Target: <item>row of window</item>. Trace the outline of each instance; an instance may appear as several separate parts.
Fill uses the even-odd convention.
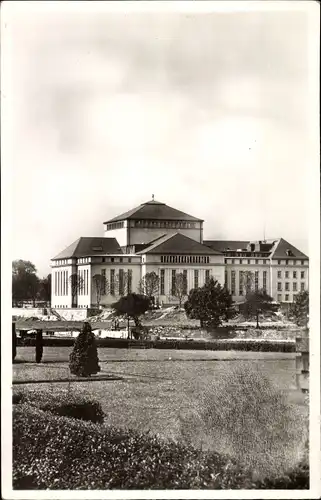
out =
[[[80,270],[82,269],[78,270],[78,287],[79,295],[88,295],[89,291],[89,270],[85,269],[86,270]]]
[[[88,262],[90,262],[90,258],[88,257],[84,257],[86,258],[78,258],[78,261],[76,261],[80,264],[90,263]]]
[[[108,231],[116,229],[120,229],[124,227],[124,221],[120,221],[122,222],[118,222],[110,223],[106,224],[106,230]]]
[[[300,271],[300,275],[301,279],[305,279],[305,271]],[[285,271],[285,277],[286,279],[290,278],[290,273],[289,271]],[[293,279],[297,279],[298,273],[297,271],[293,271]],[[280,278],[282,278],[282,271],[278,271],[277,273],[277,277]]]
[[[296,260],[289,260],[285,259],[287,260],[278,260],[278,265],[299,265],[299,262],[301,265],[305,265],[305,261],[303,260],[300,261]]]
[[[68,271],[55,271],[54,274],[54,294],[57,296],[64,296],[68,295]]]
[[[132,258],[130,257],[102,257],[102,262],[107,263],[107,262],[114,263],[118,263],[116,262],[123,263],[130,263],[132,262]]]
[[[248,289],[252,288],[253,283],[252,282],[253,277],[249,274],[243,271],[239,271],[239,276],[238,285],[239,283],[238,294],[239,296],[243,296]],[[235,296],[236,294],[236,271],[232,270],[231,273],[231,283],[229,288],[228,277],[228,273],[229,272],[225,271],[225,283],[226,287],[230,289],[232,295]],[[254,287],[255,291],[258,291],[260,287],[259,276],[259,271],[255,271],[254,276]],[[262,288],[265,292],[267,289],[267,271],[263,271]]]
[[[119,295],[123,295],[132,292],[132,270],[129,269],[126,273],[121,268],[116,276],[115,269],[110,269],[110,278],[109,282],[110,288],[110,293],[113,297],[116,293],[116,288]],[[106,270],[102,269],[102,274],[106,279]],[[104,295],[106,293],[106,289],[105,291]]]
[[[64,265],[68,264],[68,259],[60,259],[62,260],[58,260],[54,261],[56,266]]]
[[[209,256],[199,256],[177,255],[163,255],[165,256],[161,256],[161,263],[194,263],[192,264],[199,263],[209,263],[210,259]]]
[[[265,252],[251,251],[253,252],[247,251],[242,251],[244,252],[238,251],[226,251],[225,249],[224,253],[226,256],[231,257],[259,257],[268,258],[270,252]]]
[[[266,265],[270,264],[270,260],[268,259],[264,260],[254,259],[226,259],[225,257],[225,264],[255,264],[257,265],[262,264],[266,264]]]
[[[187,295],[188,291],[188,287],[187,270],[183,270],[183,272],[178,274],[183,275],[183,279],[180,281],[177,280],[177,271],[172,269],[171,276],[171,285],[170,287],[172,296]],[[160,295],[165,295],[165,269],[160,269]],[[199,288],[199,270],[194,270],[193,283],[193,288]],[[205,270],[205,282],[207,283],[210,278],[210,270]]]
[[[293,282],[292,285],[292,290],[294,291],[298,291],[297,282]],[[282,291],[282,284],[283,283],[279,282],[277,284],[277,289],[278,291]],[[285,284],[285,291],[289,291],[290,289],[290,284],[291,283],[287,282]],[[304,291],[305,289],[305,284],[306,283],[302,282],[300,284],[300,291]]]
[[[292,300],[291,294],[285,294],[284,299],[284,301],[288,302]],[[277,297],[277,301],[279,302],[283,302],[283,298],[282,294],[278,294]],[[295,295],[295,293],[293,296],[294,299]]]
[[[134,223],[135,228],[136,227],[151,228],[165,228],[188,229],[197,227],[195,222],[183,221],[176,221],[150,220],[136,220]]]

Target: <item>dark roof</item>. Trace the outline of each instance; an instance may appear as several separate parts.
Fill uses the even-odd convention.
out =
[[[274,251],[272,253],[271,257],[274,259],[289,259],[293,258],[308,259],[308,256],[306,255],[295,247],[282,238],[280,238],[276,244]],[[290,250],[292,254],[293,255],[288,255],[286,251]]]
[[[118,254],[123,253],[120,247],[116,238],[98,237],[80,237],[76,241],[66,248],[51,260],[64,259],[74,257],[80,257],[100,255],[111,254]]]
[[[153,254],[184,254],[207,255],[221,255],[221,253],[201,244],[194,240],[180,233],[174,233],[176,234],[166,235],[160,238],[145,249],[137,253],[142,254],[148,253]]]
[[[247,248],[247,247],[250,242],[249,240],[244,241],[230,240],[205,240],[204,239],[203,244],[215,250],[222,252],[229,249],[230,250],[234,250],[243,249]]]
[[[136,207],[131,210],[124,213],[103,223],[110,223],[130,219],[134,220],[141,219],[164,220],[198,221],[204,222],[203,220],[187,214],[183,212],[173,208],[161,202],[155,200],[151,200]]]

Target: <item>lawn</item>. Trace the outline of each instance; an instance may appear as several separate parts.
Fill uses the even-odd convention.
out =
[[[101,371],[100,375],[112,375],[121,376],[123,380],[62,383],[50,381],[69,377],[68,358],[71,348],[67,347],[49,347],[44,349],[43,363],[37,365],[33,363],[35,347],[18,347],[17,361],[27,361],[13,364],[13,380],[17,382],[29,380],[48,380],[48,384],[37,384],[15,385],[15,390],[32,391],[46,390],[53,391],[72,391],[100,401],[106,414],[106,423],[144,431],[148,429],[165,437],[178,439],[179,435],[180,417],[197,407],[207,387],[220,383],[221,378],[235,366],[251,365],[266,374],[273,383],[292,397],[295,391],[295,353],[270,353],[207,351],[194,351],[114,349],[99,349]]]

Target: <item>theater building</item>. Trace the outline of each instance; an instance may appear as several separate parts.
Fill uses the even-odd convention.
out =
[[[212,276],[230,290],[235,301],[243,301],[245,280],[251,278],[255,289],[263,288],[279,302],[292,302],[296,292],[308,289],[308,257],[283,239],[253,242],[249,241],[235,241],[203,240],[203,220],[185,213],[152,199],[131,210],[104,222],[104,237],[81,237],[52,259],[52,308],[92,308],[97,304],[96,286],[93,277],[97,275],[105,276],[107,285],[100,298],[100,306],[107,306],[116,300],[119,296],[129,292],[138,292],[141,279],[148,273],[155,272],[159,277],[159,289],[156,299],[162,304],[172,304],[178,301],[175,295],[175,282],[177,274],[183,274],[187,294],[190,289],[200,287]],[[76,274],[79,278],[79,286],[76,292],[72,291],[71,276]]]

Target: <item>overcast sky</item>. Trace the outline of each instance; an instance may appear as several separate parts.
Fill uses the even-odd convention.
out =
[[[156,199],[205,220],[203,237],[215,239],[263,239],[264,229],[268,238],[283,237],[308,254],[308,204],[307,173],[312,162],[309,96],[312,72],[309,61],[308,35],[312,28],[306,7],[310,2],[301,2],[301,11],[272,11],[192,13],[167,12],[110,12],[96,4],[84,9],[75,3],[58,2],[56,6],[44,1],[26,12],[26,2],[19,2],[10,12],[7,2],[5,32],[6,103],[10,110],[12,227],[12,258],[29,259],[35,263],[41,275],[49,273],[50,259],[80,236],[99,236],[103,234],[102,222],[147,200],[154,194]]]

